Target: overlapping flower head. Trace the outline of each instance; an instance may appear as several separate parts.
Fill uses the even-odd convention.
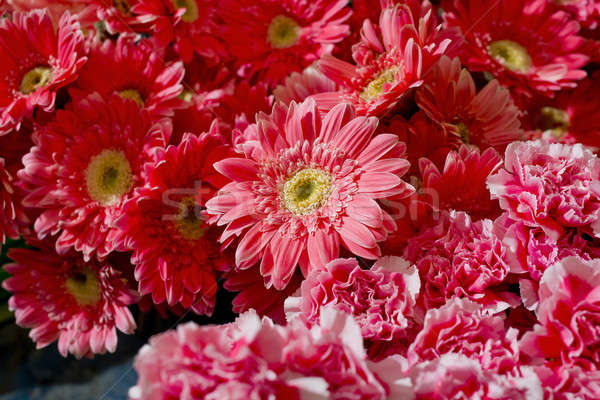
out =
[[[133,250],[132,262],[135,266],[135,277],[139,284],[139,292],[143,295],[150,294],[155,304],[166,302],[170,307],[179,304],[185,309],[191,309],[200,314],[211,314],[214,307],[217,289],[217,272],[229,269],[229,261],[220,253],[217,230],[209,227],[202,213],[202,207],[227,180],[214,170],[213,162],[233,154],[225,145],[221,137],[214,133],[206,133],[198,137],[188,133],[178,146],[170,146],[157,152],[156,160],[144,166],[146,185],[135,190],[133,195],[122,205],[122,214],[114,223],[122,231],[117,241],[121,250]]]
[[[70,83],[77,78],[77,71],[82,67],[86,60],[82,50],[83,37],[76,18],[67,13],[63,14],[56,30],[47,11],[37,10],[29,13],[14,12],[10,18],[2,18],[0,25],[0,57],[3,61],[0,72],[3,78],[0,82],[0,134],[6,134],[14,128],[18,128],[25,117],[30,117],[36,107],[47,111],[54,110],[57,89]]]
[[[350,32],[345,22],[350,15],[346,0],[317,0],[309,2],[297,0],[224,0],[218,9],[219,16],[224,22],[221,35],[229,52],[235,56],[237,68],[241,69],[242,75],[246,78],[255,77],[271,85],[275,85],[292,72],[300,71],[311,64],[325,54],[331,53],[335,43],[339,42]]]
[[[359,115],[381,116],[407,98],[411,90],[422,84],[422,75],[428,71],[435,61],[451,47],[456,47],[457,39],[452,31],[442,31],[438,25],[430,3],[408,2],[416,8],[405,4],[383,9],[377,27],[369,20],[365,20],[361,33],[362,40],[353,47],[353,57],[355,64],[329,56],[323,58],[318,62],[322,72],[340,86],[336,92],[328,92],[314,96],[321,110],[329,110],[339,102],[348,102],[354,105]]]
[[[61,354],[80,357],[116,351],[117,331],[130,335],[136,327],[132,316],[171,318],[173,313],[194,321],[151,339],[134,362],[140,379],[128,396],[133,399],[311,398],[316,399],[600,399],[600,279],[600,140],[598,122],[599,1],[365,0],[117,0],[0,0],[0,73],[0,237],[11,260],[3,287],[11,293],[9,308],[40,348],[56,341]],[[199,326],[210,319],[225,325]],[[148,335],[148,324],[140,324],[141,335]]]
[[[30,336],[36,343],[38,348],[44,347],[57,340],[60,353],[65,357],[69,352],[78,358],[108,351],[114,352],[117,345],[117,330],[126,333],[132,333],[136,325],[127,306],[137,301],[137,293],[128,287],[119,270],[119,265],[110,260],[99,261],[93,260],[85,261],[81,254],[72,250],[64,254],[57,254],[51,241],[30,241],[41,250],[12,249],[9,256],[15,262],[4,267],[13,276],[2,283],[3,287],[13,293],[8,306],[13,310],[18,324],[31,329]]]
[[[276,289],[284,289],[298,266],[305,275],[313,268],[321,266],[339,256],[341,246],[357,255],[372,259],[380,256],[378,245],[394,227],[394,222],[378,203],[377,199],[410,194],[412,188],[400,178],[409,166],[403,158],[403,148],[394,135],[373,135],[378,123],[375,118],[357,117],[351,105],[341,104],[322,117],[311,99],[299,104],[291,103],[289,107],[276,103],[270,116],[262,113],[257,116],[257,124],[248,128],[256,139],[256,146],[247,149],[246,154],[217,162],[214,167],[231,180],[207,205],[210,222],[226,226],[220,240],[229,245],[237,236],[241,238],[236,248],[236,266],[241,269],[246,269],[260,262],[260,271]]]
[[[124,99],[115,94],[105,100],[95,93],[66,109],[57,112],[54,120],[33,134],[34,145],[23,160],[24,167],[19,174],[28,192],[23,202],[26,206],[41,209],[41,213],[35,222],[35,230],[39,238],[57,236],[56,248],[60,255],[73,248],[83,253],[86,259],[96,256],[100,258],[105,257],[116,248],[114,221],[120,215],[123,202],[131,196],[134,188],[143,184],[143,164],[152,160],[159,147],[165,145],[170,135],[170,122],[165,120],[153,123],[149,115],[132,100]]]
[[[583,38],[578,36],[579,24],[563,11],[557,11],[550,2],[543,0],[531,0],[524,3],[519,0],[498,1],[492,8],[487,0],[447,0],[442,5],[448,25],[461,28],[466,44],[460,59],[470,70],[489,73],[503,85],[509,88],[518,96],[531,96],[534,92],[550,97],[563,88],[572,88],[587,74],[581,68],[586,64],[588,57],[582,53]]]

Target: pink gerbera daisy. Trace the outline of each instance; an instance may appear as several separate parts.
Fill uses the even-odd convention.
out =
[[[303,101],[310,96],[319,93],[336,91],[337,87],[336,83],[321,73],[319,69],[315,65],[311,65],[301,72],[294,72],[286,78],[283,84],[279,85],[274,89],[273,93],[276,101],[280,101],[288,105],[292,100],[298,103]]]
[[[124,98],[134,100],[140,107],[145,109],[154,117],[167,116],[173,114],[173,108],[181,103],[178,97],[183,89],[181,84],[184,74],[184,68],[182,62],[166,63],[161,56],[146,39],[136,42],[134,36],[121,35],[116,42],[109,40],[102,41],[96,40],[92,42],[87,64],[82,69],[74,88],[69,91],[75,99],[86,97],[90,93],[97,92],[106,98],[115,92]]]
[[[585,77],[586,73],[581,68],[586,64],[588,57],[577,52],[584,40],[578,35],[579,25],[564,12],[553,10],[547,0],[509,0],[497,1],[492,4],[486,0],[446,0],[442,5],[448,25],[458,27],[462,30],[467,46],[461,57],[464,64],[471,70],[488,72],[504,86],[508,87],[518,95],[530,95],[533,91],[548,96],[566,87],[576,87],[576,81]]]
[[[223,46],[213,33],[217,30],[214,16],[216,5],[216,0],[137,0],[131,6],[130,11],[137,15],[136,22],[148,25],[158,45],[164,47],[173,44],[175,50],[186,63],[191,61],[195,53],[214,61],[218,61],[223,54]],[[221,3],[218,7],[224,7]]]
[[[107,101],[96,95],[92,95],[65,110],[58,112],[54,121],[36,131],[33,137],[35,145],[24,158],[24,168],[18,174],[27,187],[28,193],[24,200],[24,205],[44,210],[35,222],[35,230],[40,238],[50,235],[59,235],[55,246],[60,255],[73,247],[82,252],[87,260],[94,253],[103,258],[115,248],[114,236],[117,232],[112,223],[121,213],[121,205],[131,194],[134,188],[143,183],[142,164],[151,160],[157,147],[164,146],[170,134],[170,124],[165,121],[152,125],[149,115],[134,103],[114,95]]]
[[[225,0],[220,3],[219,14],[223,20],[222,35],[230,52],[236,59],[236,63],[244,77],[256,76],[273,87],[292,72],[302,70],[323,55],[331,53],[335,43],[341,41],[348,32],[348,26],[343,23],[351,14],[347,0],[317,0],[309,2],[298,0]]]
[[[142,295],[151,294],[154,302],[158,304],[166,301],[170,307],[178,303],[185,309],[190,308],[200,314],[211,314],[216,300],[218,271],[228,268],[227,260],[220,253],[215,230],[207,226],[201,214],[201,207],[226,182],[225,178],[213,169],[213,163],[232,154],[217,135],[207,133],[197,137],[188,134],[180,144],[159,151],[155,161],[145,166],[146,178],[144,187],[136,189],[134,195],[122,207],[122,215],[114,224],[123,231],[118,241],[122,250],[133,250],[132,261],[135,266],[135,277],[139,284],[139,290]]]
[[[28,13],[13,13],[12,18],[1,18],[0,23],[0,57],[3,61],[0,66],[0,74],[3,78],[0,82],[0,134],[6,133],[14,128],[18,128],[23,118],[30,116],[37,105],[45,111],[53,111],[57,89],[66,85],[76,79],[78,70],[82,67],[86,60],[82,55],[83,36],[76,18],[67,12],[61,17],[57,32],[47,11],[36,10]]]
[[[362,41],[354,47],[353,57],[356,65],[328,56],[323,57],[319,63],[320,70],[339,85],[339,91],[325,93],[314,96],[321,109],[327,111],[340,102],[346,101],[351,103],[356,107],[358,115],[381,116],[408,96],[409,90],[422,84],[421,77],[440,56],[445,53],[452,42],[452,31],[441,31],[430,5],[425,4],[422,10],[415,12],[405,5],[384,9],[381,14],[378,28],[369,20],[365,20],[362,32]]]
[[[79,358],[95,354],[115,351],[117,342],[117,333],[115,328],[125,333],[132,333],[136,325],[127,306],[135,302],[137,298],[135,292],[128,288],[126,281],[118,270],[118,266],[107,260],[102,262],[92,261],[85,262],[79,253],[73,252],[61,255],[56,254],[51,243],[35,242],[34,245],[42,250],[12,249],[8,256],[15,262],[4,267],[12,276],[3,282],[2,287],[13,294],[9,301],[9,308],[14,311],[17,324],[31,329],[30,336],[37,344],[37,348],[42,348],[58,339],[58,350],[65,358],[69,352]]]
[[[467,69],[462,69],[458,58],[451,60],[444,55],[433,69],[431,74],[422,88],[417,91],[416,100],[419,107],[434,121],[443,129],[455,136],[455,140],[474,145],[484,149],[491,146],[502,152],[508,143],[522,139],[525,133],[520,127],[519,115],[520,111],[514,104],[508,91],[500,87],[496,80],[489,83],[477,93],[474,81]]]
[[[299,264],[305,276],[311,267],[319,267],[339,256],[340,244],[356,255],[373,259],[379,256],[378,242],[383,240],[396,227],[390,216],[379,206],[376,199],[410,194],[412,188],[400,178],[408,168],[408,163],[402,158],[403,148],[395,135],[373,135],[377,125],[377,118],[357,117],[349,104],[341,104],[322,117],[312,99],[299,104],[292,102],[289,108],[277,103],[271,115],[257,114],[257,124],[247,128],[254,131],[256,145],[248,147],[245,157],[226,159],[215,164],[215,168],[233,181],[224,187],[221,192],[207,203],[208,214],[212,215],[211,222],[226,226],[220,241],[228,244],[237,236],[241,237],[236,252],[236,265],[243,270],[261,261],[261,273],[278,289],[285,287]]]

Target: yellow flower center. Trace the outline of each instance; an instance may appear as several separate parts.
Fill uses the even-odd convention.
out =
[[[103,205],[113,205],[119,203],[123,195],[129,191],[133,183],[133,179],[129,162],[122,151],[106,149],[92,158],[85,172],[87,190],[91,199]]]
[[[185,102],[191,102],[193,98],[193,92],[184,89],[179,95],[178,98],[179,99]]]
[[[398,70],[398,67],[393,67],[385,70],[381,73],[366,86],[361,93],[361,97],[366,101],[370,101],[375,99],[379,97],[383,91],[384,85],[394,83],[396,79],[396,74]]]
[[[39,66],[32,69],[26,73],[23,77],[19,88],[20,92],[26,95],[36,91],[38,89],[47,85],[51,81],[52,77],[52,69],[49,67],[43,66]]]
[[[144,106],[144,101],[142,95],[135,89],[126,89],[119,92],[118,93],[121,98],[135,101],[137,105],[141,108]]]
[[[179,213],[175,219],[174,223],[181,237],[188,240],[197,240],[203,237],[208,228],[205,223],[200,214],[200,207],[196,202],[193,196],[182,198],[182,206],[180,209]]]
[[[184,8],[186,12],[182,15],[181,19],[185,22],[189,23],[193,22],[197,20],[199,16],[198,6],[197,5],[196,0],[172,0],[173,5],[175,9],[179,9]]]
[[[299,41],[300,35],[300,26],[292,19],[283,15],[279,15],[272,20],[268,28],[267,37],[268,41],[273,48],[281,49],[288,48],[295,45]]]
[[[281,192],[281,197],[284,204],[287,209],[294,214],[299,215],[305,215],[319,208],[325,203],[329,196],[331,191],[331,176],[326,172],[322,170],[313,168],[306,168],[297,172],[286,181]]]
[[[501,40],[490,43],[488,50],[492,56],[507,68],[513,71],[524,73],[528,72],[532,65],[532,61],[526,49],[518,43],[510,40]]]
[[[66,289],[75,299],[79,305],[83,306],[96,305],[101,298],[101,288],[95,272],[88,268],[86,268],[74,274],[66,280],[65,285]]]
[[[569,115],[563,110],[552,107],[542,107],[537,123],[538,127],[543,131],[550,131],[558,139],[568,132],[570,125]]]

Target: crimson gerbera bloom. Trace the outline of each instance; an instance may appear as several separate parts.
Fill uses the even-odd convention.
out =
[[[429,3],[425,2],[422,9],[412,10],[407,4],[384,9],[381,14],[378,28],[374,26],[370,20],[365,20],[362,32],[362,41],[354,46],[353,56],[356,66],[331,56],[325,56],[319,62],[320,71],[340,85],[338,91],[319,94],[314,96],[321,110],[327,111],[337,104],[345,101],[353,104],[359,115],[381,116],[405,99],[410,90],[422,84],[421,77],[440,56],[446,52],[453,43],[452,39],[454,35],[452,30],[441,30]]]
[[[339,256],[340,244],[358,256],[373,259],[380,255],[378,244],[396,227],[393,221],[375,200],[395,196],[408,195],[413,188],[400,179],[410,165],[402,157],[404,149],[395,135],[384,134],[373,137],[378,121],[375,117],[356,117],[353,108],[347,104],[341,104],[322,117],[311,99],[300,104],[291,103],[289,108],[279,103],[275,105],[271,115],[257,114],[257,124],[249,127],[256,139],[256,146],[247,146],[245,157],[229,158],[216,163],[215,168],[233,181],[225,186],[215,197],[207,202],[207,213],[212,216],[210,222],[226,226],[220,240],[228,244],[237,236],[242,237],[236,249],[236,263],[238,268],[245,269],[261,261],[260,273],[267,278],[267,286],[282,289],[287,285],[298,264],[305,276],[311,268],[320,267]]]
[[[215,162],[232,155],[232,151],[224,145],[222,139],[214,133],[207,133],[198,137],[188,134],[178,146],[170,146],[159,151],[155,162],[146,164],[146,185],[135,190],[135,194],[123,206],[123,214],[115,223],[123,231],[119,241],[122,250],[133,250],[132,261],[135,266],[135,277],[142,295],[151,294],[154,303],[159,304],[166,300],[169,306],[174,306],[178,303],[186,309],[191,308],[199,314],[211,314],[215,305],[217,286],[217,272],[230,266],[219,250],[217,233],[205,223],[200,211],[205,203],[227,180],[212,167]]]
[[[136,23],[149,26],[154,38],[159,46],[163,47],[172,44],[174,49],[185,63],[192,61],[194,52],[217,62],[223,54],[223,46],[214,34],[216,27],[214,15],[216,6],[215,0],[137,0],[131,6],[130,11],[137,15]]]
[[[23,118],[30,116],[37,105],[45,111],[53,111],[57,89],[66,85],[76,79],[78,70],[82,67],[86,60],[83,56],[83,36],[76,18],[65,12],[59,21],[58,30],[54,30],[48,11],[36,10],[28,13],[14,12],[11,18],[0,18],[0,74],[3,78],[0,82],[0,134],[6,133],[14,128],[18,128]]]
[[[258,78],[273,86],[280,82],[292,72],[301,70],[320,58],[324,54],[329,54],[335,48],[333,44],[342,40],[348,33],[348,26],[343,24],[349,17],[351,13],[346,0],[317,0],[308,2],[299,0],[225,0],[220,3],[219,14],[223,20],[222,35],[229,51],[237,59],[237,64],[248,77],[258,74]]]
[[[80,254],[73,251],[59,256],[53,249],[52,244],[45,242],[35,242],[34,245],[42,250],[12,249],[8,256],[15,262],[4,267],[12,276],[2,283],[2,287],[13,294],[9,301],[9,309],[14,311],[17,324],[31,329],[30,336],[36,343],[38,348],[44,347],[58,339],[58,350],[65,358],[69,352],[78,358],[115,351],[117,342],[117,333],[115,328],[125,333],[132,333],[136,325],[127,306],[135,302],[137,298],[136,292],[131,290],[115,264],[108,261],[99,262],[95,260],[85,262]]]
[[[519,119],[520,112],[512,100],[508,91],[500,87],[496,81],[492,81],[479,91],[476,90],[475,83],[468,70],[462,69],[458,58],[451,60],[444,55],[433,69],[426,83],[417,91],[416,101],[420,108],[447,133],[450,138],[448,142],[472,144],[482,149],[492,147],[502,152],[509,143],[523,139],[525,134],[521,127]]]
[[[16,225],[17,214],[15,206],[12,199],[12,195],[14,192],[13,181],[13,177],[5,168],[5,162],[4,158],[0,157],[0,246],[4,243],[5,237],[16,238],[18,235]]]
[[[576,81],[585,77],[586,73],[581,68],[586,64],[588,57],[577,52],[584,40],[578,35],[579,25],[566,12],[553,10],[547,0],[506,0],[495,2],[492,6],[488,0],[447,0],[442,5],[448,25],[459,27],[462,31],[467,44],[461,59],[470,70],[487,72],[494,76],[502,85],[511,88],[515,94],[529,96],[533,91],[548,96],[566,87],[576,87]]]
[[[74,98],[82,98],[96,91],[106,98],[113,93],[118,93],[121,97],[133,100],[141,107],[147,110],[153,117],[168,116],[173,114],[173,108],[179,105],[180,101],[178,97],[184,88],[181,84],[185,71],[181,62],[165,63],[162,57],[148,40],[137,41],[133,35],[121,35],[116,43],[110,40],[92,42],[88,61],[81,71],[79,77],[70,93]]]
[[[60,255],[72,248],[82,252],[87,260],[95,252],[100,257],[104,257],[115,248],[113,222],[121,213],[121,205],[131,194],[134,188],[143,183],[143,164],[151,160],[157,147],[165,145],[170,135],[171,127],[167,120],[152,125],[150,116],[133,102],[123,99],[116,95],[106,100],[94,94],[68,108],[57,112],[55,120],[32,134],[35,146],[23,157],[24,169],[18,172],[28,191],[23,203],[27,206],[44,210],[35,222],[35,229],[40,239],[49,235],[57,235],[56,248]]]
[[[592,77],[581,81],[575,89],[560,92],[554,99],[544,99],[532,102],[528,115],[528,122],[530,126],[544,132],[549,139],[571,144],[578,142],[588,146],[600,148],[600,121],[597,117],[597,112],[600,107],[600,100],[597,95],[600,90],[600,84],[597,80],[600,74],[596,73]]]

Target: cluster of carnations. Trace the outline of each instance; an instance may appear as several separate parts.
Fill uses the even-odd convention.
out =
[[[136,324],[128,307],[180,314],[212,315],[219,291],[238,292],[232,304],[239,319],[221,327],[188,323],[152,338],[135,359],[139,379],[128,395],[138,399],[600,399],[600,137],[600,4],[600,0],[353,0],[0,0],[0,239],[23,237],[29,248],[10,249],[4,288],[13,294],[8,305],[39,348],[58,340],[60,354],[82,357],[116,350],[118,332],[133,333]]]

